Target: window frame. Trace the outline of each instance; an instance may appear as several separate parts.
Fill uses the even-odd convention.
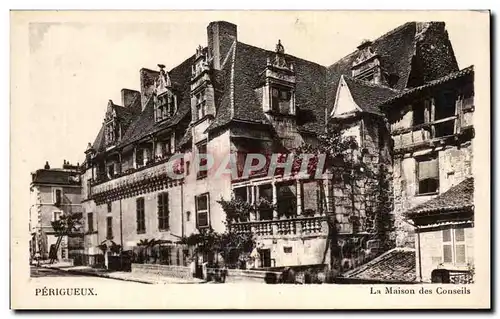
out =
[[[94,226],[94,219],[93,212],[87,212],[87,231],[90,233],[95,231]]]
[[[415,196],[429,196],[439,194],[440,188],[440,175],[439,168],[440,170],[439,162],[439,158],[438,154],[428,154],[430,155],[426,155],[415,157],[415,179],[417,187],[416,188]],[[430,161],[435,159],[437,168],[436,169],[437,173],[437,177],[436,190],[432,192],[428,192],[424,193],[420,191],[420,168],[419,164],[422,162]]]
[[[468,258],[467,253],[467,237],[465,231],[466,227],[451,227],[441,230],[442,238],[441,242],[442,258],[442,265],[449,265],[459,267],[467,266],[467,262]],[[464,246],[464,252],[463,256],[464,260],[460,262],[457,261],[457,246]],[[450,246],[451,257],[451,261],[445,261],[445,255],[444,251],[446,246]],[[463,231],[463,240],[458,241],[456,240],[457,236],[457,231]],[[449,241],[445,241],[444,237],[445,231],[449,231],[450,236],[449,237]]]
[[[205,166],[208,160],[206,156],[208,153],[208,144],[206,140],[200,142],[196,144],[198,159],[198,165],[196,175],[197,173],[197,179],[203,179],[207,177],[208,175],[208,171],[207,169],[203,170],[199,170],[202,165]],[[200,148],[200,147],[204,147],[205,149],[204,153],[201,153]],[[205,158],[201,158],[200,154],[205,154]]]
[[[53,187],[52,192],[53,198],[53,202],[55,206],[60,206],[62,204],[63,200],[63,188],[59,187]],[[58,203],[57,198],[57,192],[60,191],[60,200]]]
[[[161,231],[167,231],[170,229],[169,218],[169,196],[168,192],[160,192],[157,196],[157,210],[158,226],[158,230]]]
[[[207,191],[206,193],[200,194],[196,196],[195,195],[195,199],[196,227],[197,229],[210,228],[211,223],[210,220],[210,195]],[[199,210],[198,203],[198,199],[202,197],[206,197],[207,206],[206,210]],[[206,225],[200,225],[199,221],[200,219],[199,217],[200,213],[205,214],[206,214],[206,218],[207,222]]]
[[[106,239],[110,240],[114,238],[113,235],[113,217],[111,216],[107,216],[106,219]]]
[[[137,234],[142,234],[146,232],[145,213],[145,201],[144,197],[139,197],[137,198],[136,199],[136,230]]]

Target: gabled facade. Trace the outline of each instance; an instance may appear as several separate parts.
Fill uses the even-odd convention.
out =
[[[394,108],[385,109],[386,101],[401,101],[399,97],[459,70],[443,22],[409,22],[372,41],[365,41],[352,53],[330,66],[324,66],[286,54],[285,44],[278,40],[274,51],[265,50],[238,41],[237,26],[226,21],[216,21],[207,26],[207,47],[199,46],[191,57],[169,71],[159,63],[159,71],[140,69],[141,91],[123,90],[123,107],[109,103],[105,122],[95,141],[86,151],[83,197],[87,222],[86,253],[90,255],[100,254],[97,245],[110,240],[129,250],[134,248],[140,240],[153,238],[173,242],[200,229],[210,227],[220,232],[225,229],[226,216],[217,200],[235,197],[256,205],[264,200],[275,205],[275,210],[260,209],[246,221],[235,221],[229,226],[240,232],[251,232],[257,236],[261,255],[259,267],[318,264],[323,263],[328,254],[326,213],[335,211],[340,228],[340,245],[346,252],[350,244],[357,251],[342,257],[347,271],[373,257],[378,243],[366,243],[360,215],[354,227],[350,210],[342,210],[335,198],[342,191],[331,184],[332,177],[328,174],[318,177],[289,174],[265,174],[264,169],[245,177],[240,171],[249,153],[272,154],[285,154],[304,144],[314,144],[330,121],[347,121],[351,127],[349,134],[356,135],[361,145],[370,149],[373,163],[394,172]],[[219,165],[226,166],[231,155],[236,160],[237,173],[214,174]],[[207,160],[199,154],[211,154],[216,168],[208,172],[198,168],[207,166]],[[178,178],[173,179],[166,174],[172,156],[176,159],[174,169]],[[184,251],[177,251],[177,264],[185,263]],[[397,221],[402,209],[396,208],[393,214]]]

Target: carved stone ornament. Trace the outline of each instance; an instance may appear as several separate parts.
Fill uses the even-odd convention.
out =
[[[158,64],[159,69],[160,67],[160,72],[158,77],[155,81],[154,86],[154,91],[157,96],[167,91],[171,86],[171,80],[169,74],[165,70],[165,65],[161,64]]]

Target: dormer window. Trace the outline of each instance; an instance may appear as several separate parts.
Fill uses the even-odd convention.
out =
[[[269,113],[285,115],[295,115],[295,101],[294,94],[296,82],[294,65],[290,62],[285,54],[285,50],[283,45],[279,39],[278,41],[274,55],[274,57],[268,55],[265,72],[266,83],[262,91],[263,93],[263,108],[264,112]]]
[[[382,72],[379,57],[372,48],[372,42],[368,40],[365,40],[357,47],[359,52],[358,55],[352,64],[352,76],[360,80],[361,80],[377,84],[382,84]]]
[[[157,64],[160,68],[160,72],[158,77],[155,81],[154,90],[155,122],[162,121],[169,118],[173,116],[177,110],[177,102],[176,95],[172,91],[172,86],[170,77],[168,73],[164,70],[165,66],[161,64]]]
[[[272,86],[270,90],[271,92],[271,109],[273,113],[288,114],[293,114],[292,111],[291,99],[292,93],[290,88],[283,87],[277,86]]]
[[[176,96],[169,92],[167,92],[155,98],[155,121],[158,122],[172,117],[176,113],[177,109],[177,105]]]
[[[196,108],[198,119],[202,119],[207,113],[206,105],[205,90],[203,90],[201,91],[195,95],[196,99]]]
[[[120,138],[120,126],[116,114],[115,107],[111,99],[108,103],[107,110],[105,116],[104,125],[105,145],[108,147],[114,145]]]

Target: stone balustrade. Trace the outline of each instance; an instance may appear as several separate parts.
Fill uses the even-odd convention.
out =
[[[232,230],[238,233],[247,233],[252,232],[258,237],[288,236],[315,235],[326,235],[328,232],[328,228],[324,214],[323,216],[304,217],[300,216],[292,218],[282,219],[245,222],[235,223],[231,224]]]

